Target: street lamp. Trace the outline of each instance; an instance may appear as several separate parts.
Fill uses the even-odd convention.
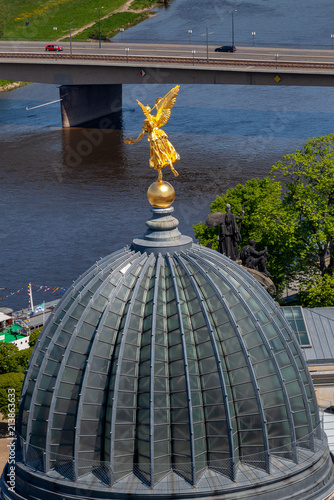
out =
[[[99,7],[101,8],[95,8],[95,10],[98,10],[99,14],[99,48],[101,48],[101,28],[100,17],[100,13],[101,9],[105,8],[103,7]]]
[[[129,48],[125,48],[126,55],[126,59],[128,63],[128,57],[130,48],[129,50]]]
[[[251,34],[252,34],[253,38],[253,48],[254,46],[254,38],[256,34],[257,33],[253,31]]]
[[[189,44],[191,44],[191,40],[192,30],[190,29],[188,30],[189,38]]]
[[[277,52],[275,55],[276,64],[276,68],[277,70],[278,62],[278,58],[279,56]]]
[[[237,11],[237,9],[235,9],[231,11],[228,12],[232,15],[232,46],[234,46],[234,13],[238,12]]]
[[[207,62],[209,62],[209,57],[208,40],[208,36],[209,34],[213,34],[215,32],[208,32],[208,28],[209,28],[207,25],[206,30],[206,34],[202,34],[201,36],[206,36],[206,40],[207,52]]]
[[[209,35],[208,31],[208,27],[206,27],[206,34],[207,50],[207,63],[209,59],[208,50],[208,33]]]
[[[67,22],[64,23],[69,25],[70,35],[70,55],[72,58],[72,41],[71,30],[71,26],[74,21],[73,19],[73,21],[69,23]]]
[[[194,64],[194,59],[196,51],[197,50],[192,50],[193,58],[193,66]]]
[[[334,34],[331,34],[332,44],[332,50],[334,47],[333,46],[334,38]]]
[[[121,43],[123,43],[123,36],[124,28],[120,28],[119,30],[121,33]]]
[[[57,27],[53,27],[54,32],[55,42],[56,44],[56,35]]]

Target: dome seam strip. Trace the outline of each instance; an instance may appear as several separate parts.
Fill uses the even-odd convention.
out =
[[[116,417],[117,403],[119,390],[119,386],[121,374],[121,365],[123,358],[125,343],[128,331],[131,314],[137,294],[143,278],[149,268],[149,266],[153,264],[155,259],[152,253],[149,257],[145,252],[146,261],[141,271],[136,283],[132,294],[127,312],[120,345],[118,356],[118,364],[115,376],[114,391],[114,400],[112,406],[110,424],[110,463],[113,467],[115,458],[114,454],[115,444],[115,433]],[[117,334],[120,335],[120,329]]]
[[[166,258],[169,266],[172,279],[179,322],[181,338],[181,342],[183,351],[184,367],[186,384],[187,402],[189,421],[190,430],[189,434],[190,440],[191,467],[192,484],[195,484],[195,475],[194,471],[195,457],[194,434],[194,426],[192,412],[192,401],[189,375],[187,354],[182,317],[182,312],[180,306],[180,301],[177,282],[176,283],[175,271],[171,256],[167,253]]]
[[[227,424],[228,438],[232,465],[231,470],[232,474],[230,479],[234,480],[235,472],[235,453],[233,445],[233,432],[232,421],[230,413],[227,390],[220,358],[217,345],[216,339],[214,338],[214,334],[211,322],[206,309],[203,304],[203,298],[197,284],[186,265],[182,254],[179,256],[174,257],[180,264],[184,270],[193,286],[196,294],[201,306],[201,310],[204,316],[209,333],[218,368],[219,377],[221,382],[221,386],[223,394],[223,400]]]

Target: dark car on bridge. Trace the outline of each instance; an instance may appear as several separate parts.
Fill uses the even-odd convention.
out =
[[[46,44],[45,51],[63,51],[63,47],[56,45],[52,44],[48,44],[47,46]]]
[[[215,49],[215,52],[234,52],[236,51],[236,47],[234,46],[226,45],[228,46],[222,46]]]

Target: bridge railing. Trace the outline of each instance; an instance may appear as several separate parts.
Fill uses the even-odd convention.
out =
[[[323,70],[334,70],[334,63],[326,62],[284,61],[281,57],[278,61],[274,60],[240,59],[216,57],[212,54],[208,60],[206,57],[193,57],[191,54],[189,57],[179,56],[152,56],[130,55],[87,54],[41,53],[7,52],[0,52],[0,60],[20,59],[25,61],[42,60],[48,60],[56,63],[80,61],[108,62],[123,65],[124,63],[141,64],[164,64],[197,66],[202,65],[238,67],[293,69],[314,70],[318,69]]]

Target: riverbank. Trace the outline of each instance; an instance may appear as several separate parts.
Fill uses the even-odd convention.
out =
[[[70,35],[74,36],[84,31],[88,28],[94,28],[93,39],[96,39],[96,33],[105,20],[112,18],[116,14],[122,13],[123,17],[119,20],[118,30],[111,34],[112,37],[121,29],[125,30],[150,16],[153,8],[169,4],[168,0],[105,0],[103,8],[97,0],[82,0],[78,2],[74,0],[61,0],[48,2],[41,7],[36,0],[26,0],[24,6],[19,7],[8,0],[4,0],[8,11],[2,35],[3,40],[47,40],[55,34],[54,41],[64,39]],[[69,23],[69,18],[74,20]]]
[[[8,91],[24,86],[28,84],[28,82],[21,82],[4,80],[0,80],[0,92],[4,92]]]
[[[128,0],[125,4],[111,12],[101,17],[99,22],[93,21],[80,28],[76,29],[72,32],[72,37],[79,41],[92,41],[101,39],[107,41],[122,31],[132,27],[156,14],[151,10],[166,3],[162,0]],[[69,40],[68,34],[59,38],[58,41]]]

